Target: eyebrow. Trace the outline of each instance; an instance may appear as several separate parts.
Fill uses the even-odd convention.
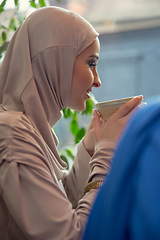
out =
[[[98,61],[99,57],[98,55],[92,55],[88,57],[92,57],[97,58]]]

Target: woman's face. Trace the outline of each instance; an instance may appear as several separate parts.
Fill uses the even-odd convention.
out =
[[[73,72],[71,88],[69,103],[68,107],[72,109],[80,112],[84,110],[86,106],[86,101],[90,98],[89,94],[92,90],[93,87],[100,87],[101,85],[101,81],[100,81],[96,67],[99,57],[100,46],[98,38],[96,38],[92,44],[88,46],[85,50],[76,57],[75,63],[73,68]]]

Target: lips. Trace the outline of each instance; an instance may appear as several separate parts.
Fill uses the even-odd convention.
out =
[[[90,92],[92,91],[86,91],[87,98],[89,99],[90,97]]]
[[[86,93],[88,94],[93,91],[92,90],[91,88],[90,88],[91,89],[87,89]]]

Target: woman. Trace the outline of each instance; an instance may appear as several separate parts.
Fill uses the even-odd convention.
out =
[[[102,125],[98,113],[93,116],[86,135],[79,145],[77,155],[72,169],[67,176],[64,172],[66,165],[60,158],[57,149],[58,140],[52,129],[61,116],[61,110],[66,107],[79,111],[83,111],[91,89],[101,85],[96,68],[99,55],[99,45],[98,34],[88,22],[75,13],[56,7],[49,7],[38,10],[27,18],[15,33],[11,41],[0,71],[0,157],[0,225],[1,239],[41,239],[45,240],[54,239],[79,239],[82,235],[89,212],[98,189],[92,190],[83,197],[84,186],[94,180],[97,188],[102,182],[109,169],[115,145],[115,141],[121,132],[129,116],[128,113],[142,100],[141,96],[135,98],[117,112],[109,122]],[[95,141],[103,140],[96,144],[96,149],[94,154]],[[89,189],[93,187],[89,185]]]
[[[151,240],[149,239],[160,240],[160,99],[158,96],[157,98],[150,100],[145,107],[139,110],[132,119],[121,141],[115,154],[111,171],[103,186],[100,190],[91,213],[83,239],[86,240],[90,239],[95,240],[99,239],[116,240]]]

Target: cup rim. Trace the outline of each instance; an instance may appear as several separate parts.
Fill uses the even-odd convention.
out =
[[[102,102],[98,102],[96,105],[96,108],[107,108],[111,106],[116,107],[123,105],[125,103],[130,100],[134,98],[134,96],[130,97],[124,98],[112,100]]]

